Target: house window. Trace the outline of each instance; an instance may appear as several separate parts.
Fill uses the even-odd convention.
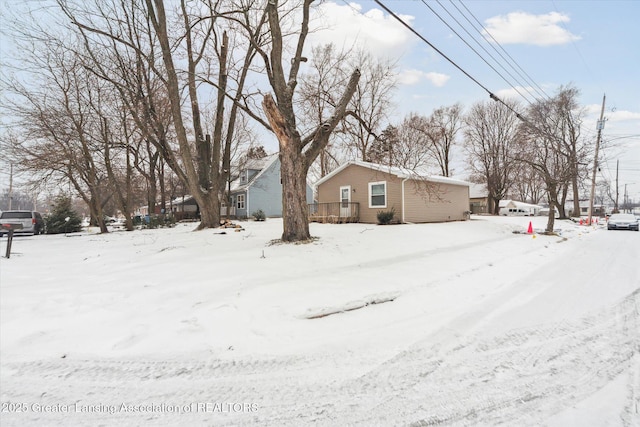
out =
[[[386,208],[386,180],[381,182],[377,182],[369,183],[369,208]]]
[[[236,198],[236,205],[237,209],[245,209],[245,195],[243,194],[239,194]]]

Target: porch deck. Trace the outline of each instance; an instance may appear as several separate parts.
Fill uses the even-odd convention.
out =
[[[309,204],[309,222],[332,223],[350,223],[359,222],[359,203],[355,202],[333,202],[329,203],[319,203]]]

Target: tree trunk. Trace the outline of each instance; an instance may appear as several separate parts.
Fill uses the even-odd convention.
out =
[[[548,220],[545,232],[548,233],[553,233],[554,229],[555,215],[555,208],[559,208],[559,204],[557,200],[558,196],[553,186],[548,186],[550,187],[548,191],[549,209]]]
[[[116,176],[114,172],[111,160],[111,154],[108,130],[108,122],[106,118],[103,118],[103,122],[104,126],[103,130],[104,156],[104,162],[108,179],[116,197],[116,202],[120,210],[125,217],[125,227],[127,231],[133,231],[133,224],[131,216],[130,198],[130,168],[128,147],[126,154],[126,163],[125,190],[124,188],[125,194],[123,194],[123,190],[119,184]]]
[[[579,190],[577,175],[572,176],[572,180],[573,200],[574,198],[573,207],[573,217],[581,216],[580,215]]]
[[[500,203],[501,199],[496,197],[491,197],[490,200],[492,212],[495,215],[499,215],[500,213]]]
[[[288,148],[295,144],[280,144],[280,150],[282,193],[283,231],[282,240],[286,242],[303,241],[311,239],[309,228],[308,209],[306,197],[306,181],[308,169],[305,165],[304,160],[300,154]],[[293,204],[287,201],[295,201]]]
[[[96,220],[99,227],[101,233],[109,233],[105,222],[104,215],[101,204],[95,197],[91,196],[90,198],[90,202],[89,206],[92,216],[95,216],[95,220]]]
[[[566,213],[565,204],[566,206],[566,200],[568,196],[568,185],[563,185],[561,193],[561,196],[558,204],[559,216],[560,218],[564,219],[568,217]]]
[[[301,143],[300,136],[289,131],[286,121],[271,96],[266,95],[263,102],[263,108],[274,132],[279,142],[281,168],[283,229],[282,240],[286,242],[303,241],[310,239],[308,219],[308,207],[306,201],[306,182],[309,165],[301,151]]]
[[[199,227],[198,225],[197,230],[202,230],[208,228],[216,228],[220,226],[220,204],[218,198],[207,193],[203,198],[200,194],[195,198],[200,208],[201,221]]]

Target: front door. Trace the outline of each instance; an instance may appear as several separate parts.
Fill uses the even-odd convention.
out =
[[[343,218],[351,216],[350,198],[351,196],[351,186],[344,186],[340,188],[340,217]]]

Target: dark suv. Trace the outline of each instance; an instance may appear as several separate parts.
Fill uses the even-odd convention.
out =
[[[15,230],[15,233],[26,233],[36,235],[44,233],[45,229],[45,223],[40,213],[35,211],[17,210],[12,210],[8,211],[4,211],[0,216],[0,224],[21,224],[23,229]],[[5,229],[0,229],[0,235],[8,233]]]

